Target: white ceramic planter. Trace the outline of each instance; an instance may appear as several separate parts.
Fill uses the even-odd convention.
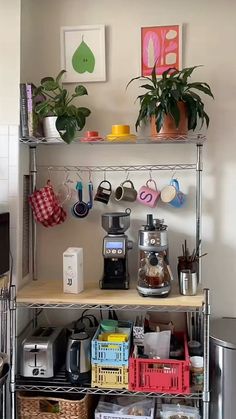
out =
[[[56,128],[56,121],[57,117],[55,116],[48,116],[50,117],[45,117],[43,120],[43,124],[44,136],[46,137],[48,142],[63,142],[63,141],[60,136],[59,133]]]

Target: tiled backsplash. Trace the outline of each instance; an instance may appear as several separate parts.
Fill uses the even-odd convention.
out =
[[[14,261],[14,277],[16,271],[15,269],[17,265],[17,237],[18,213],[17,209],[18,203],[18,184],[19,162],[19,149],[18,126],[14,125],[9,126],[7,125],[0,125],[0,211],[10,211],[10,228],[11,250]]]

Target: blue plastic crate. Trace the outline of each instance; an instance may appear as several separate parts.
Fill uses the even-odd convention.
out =
[[[114,366],[124,366],[128,367],[129,356],[130,352],[131,345],[132,327],[132,322],[118,322],[118,329],[121,328],[129,329],[129,338],[127,342],[115,342],[99,341],[98,337],[101,332],[100,325],[98,328],[92,340],[91,345],[91,360],[92,364],[96,364]]]

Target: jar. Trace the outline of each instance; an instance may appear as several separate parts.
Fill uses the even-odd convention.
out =
[[[203,389],[204,377],[203,357],[197,356],[192,356],[194,357],[190,357],[190,361],[191,383],[193,390],[197,391],[201,391]]]

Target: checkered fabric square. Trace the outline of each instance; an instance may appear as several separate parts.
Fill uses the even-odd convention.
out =
[[[29,202],[31,206],[35,220],[42,224],[46,227],[53,226],[61,223],[65,221],[66,217],[66,213],[60,204],[55,194],[52,186],[49,181],[48,181],[46,186],[40,189],[35,191],[29,198]]]

